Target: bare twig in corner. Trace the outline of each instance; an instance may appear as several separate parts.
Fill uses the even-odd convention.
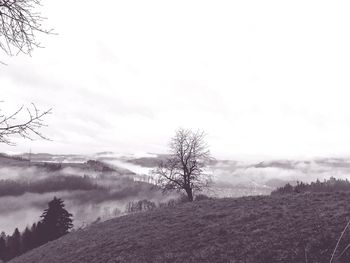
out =
[[[340,242],[345,232],[349,226],[350,224],[350,219],[347,224],[341,234],[339,238],[332,254],[330,261],[330,263],[332,263],[336,252],[338,248]]]
[[[47,30],[42,27],[42,22],[46,19],[35,9],[41,6],[40,0],[0,0],[0,48],[7,54],[11,56],[20,53],[30,54],[34,47],[40,47],[40,43],[36,39],[36,33],[41,33],[48,34],[52,33],[52,30]]]
[[[338,259],[340,259],[343,255],[348,249],[350,246],[350,244],[348,244],[345,248],[340,254],[337,258]]]

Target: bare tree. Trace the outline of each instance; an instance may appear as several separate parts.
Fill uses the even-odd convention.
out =
[[[190,130],[181,128],[177,130],[175,136],[171,139],[170,146],[170,156],[164,161],[160,162],[159,166],[152,171],[152,174],[158,177],[159,184],[164,191],[172,190],[185,191],[189,201],[193,201],[194,197],[194,191],[200,191],[209,185],[211,178],[209,174],[205,172],[205,168],[212,158],[207,145],[205,142],[205,134],[201,131],[194,132]]]
[[[11,114],[7,115],[3,114],[0,114],[0,143],[4,143],[10,145],[14,145],[11,139],[14,136],[19,136],[26,139],[32,140],[37,137],[44,139],[49,139],[40,132],[40,130],[43,126],[47,126],[43,122],[43,117],[51,113],[51,109],[44,111],[39,111],[34,104],[31,104],[31,107],[24,108],[24,105]],[[26,110],[27,114],[27,117],[25,121],[18,121],[17,117]]]
[[[36,39],[36,33],[43,33],[47,34],[53,32],[50,30],[45,30],[42,26],[42,22],[45,18],[38,12],[34,10],[41,5],[40,0],[0,0],[0,47],[6,54],[11,56],[20,53],[30,54],[34,47],[40,47],[40,43]]]

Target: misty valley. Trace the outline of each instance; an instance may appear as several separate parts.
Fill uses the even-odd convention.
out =
[[[86,1],[0,0],[0,263],[312,263],[350,263],[350,77],[349,1],[140,1],[105,1],[101,4]]]
[[[160,191],[142,177],[138,178],[134,172],[98,161],[85,159],[75,160],[76,156],[66,157],[61,156],[61,160],[56,161],[53,155],[50,160],[46,159],[47,155],[33,155],[30,161],[24,156],[13,156],[1,155],[0,182],[0,224],[6,233],[11,233],[17,226],[20,230],[37,221],[43,210],[51,199],[56,196],[64,200],[67,208],[74,216],[74,227],[79,228],[98,220],[105,220],[122,214],[127,203],[131,201],[141,199],[158,200],[162,199]]]
[[[179,193],[175,192],[165,195],[156,185],[156,179],[151,176],[150,172],[164,156],[155,154],[145,154],[140,156],[119,154],[111,152],[103,152],[91,155],[64,155],[40,154],[0,155],[0,224],[5,234],[11,234],[16,227],[21,231],[26,227],[37,221],[50,200],[55,196],[64,200],[67,210],[73,214],[74,229],[82,228],[95,222],[103,221],[126,214],[129,203],[144,200],[152,201],[156,206],[179,198]],[[207,169],[213,176],[212,186],[203,194],[213,197],[235,197],[253,195],[267,195],[277,188],[289,183],[295,185],[297,181],[307,182],[328,179],[332,176],[347,179],[350,169],[350,163],[348,159],[334,158],[323,158],[306,160],[271,160],[267,161],[247,160],[238,161],[228,160],[214,160]]]

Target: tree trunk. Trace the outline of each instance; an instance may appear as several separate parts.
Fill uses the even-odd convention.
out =
[[[188,197],[188,201],[192,202],[193,200],[193,193],[191,188],[187,188],[185,189]]]

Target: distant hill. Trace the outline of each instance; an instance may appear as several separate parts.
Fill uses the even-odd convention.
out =
[[[113,262],[127,263],[142,262],[158,263],[169,262],[244,262],[248,263],[299,262],[329,262],[333,249],[350,215],[350,193],[346,192],[320,193],[278,196],[262,196],[206,200],[179,205],[174,208],[161,208],[148,212],[125,216],[94,225],[82,230],[72,233],[29,252],[9,262],[12,263],[73,263],[98,262],[102,263]],[[346,231],[336,255],[338,258],[340,253],[350,241],[350,231]],[[341,258],[337,262],[350,262],[350,251],[345,251]]]
[[[133,176],[136,174],[124,168],[118,167],[114,165],[108,164],[102,161],[96,160],[92,160],[88,159],[88,155],[84,157],[80,155],[54,155],[45,153],[31,154],[29,157],[29,154],[15,155],[8,155],[0,152],[0,168],[8,167],[25,168],[30,166],[45,170],[51,172],[62,170],[68,168],[78,169],[82,171],[107,172],[111,172],[122,175],[128,175]]]
[[[28,166],[29,162],[29,160],[21,156],[13,156],[2,153],[0,153],[0,167],[13,166],[23,167],[24,166]]]
[[[145,167],[154,168],[152,167],[157,167],[161,161],[166,160],[166,158],[169,156],[167,155],[158,155],[155,157],[145,157],[135,158],[127,160],[128,162]]]

